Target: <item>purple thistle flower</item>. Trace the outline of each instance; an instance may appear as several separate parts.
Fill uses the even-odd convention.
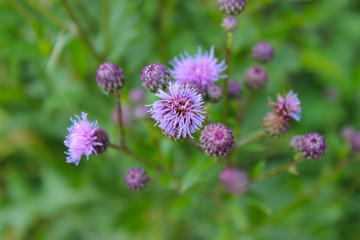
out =
[[[342,128],[341,133],[341,134],[344,140],[345,139],[347,141],[351,141],[352,138],[356,132],[354,128],[355,127],[350,126],[346,126]]]
[[[213,103],[219,102],[222,99],[223,95],[222,90],[219,86],[215,85],[208,87],[206,92],[208,93],[206,94],[209,101]]]
[[[146,171],[143,169],[139,167],[136,167],[129,170],[128,170],[125,176],[125,182],[128,188],[135,191],[138,191],[146,187],[147,184],[150,179]]]
[[[171,80],[170,72],[168,68],[164,65],[159,63],[153,63],[155,64],[150,64],[144,67],[142,71],[141,78],[142,84],[145,89],[151,92],[155,92],[159,89],[165,90],[168,84]]]
[[[272,60],[274,56],[274,50],[271,44],[270,44],[266,42],[259,42],[253,47],[252,52],[253,57],[258,61],[262,63],[264,63],[268,62]]]
[[[359,153],[360,151],[360,133],[356,133],[356,131],[351,137],[350,141],[352,150],[356,153]]]
[[[104,62],[106,63],[101,64],[98,68],[96,77],[98,85],[101,88],[106,92],[111,92],[116,91],[121,88],[122,88],[125,83],[125,75],[121,67],[114,63],[108,62]]]
[[[70,132],[68,133],[64,142],[65,146],[69,148],[65,154],[69,155],[66,162],[70,163],[72,162],[76,165],[78,165],[81,159],[82,155],[86,156],[88,161],[89,155],[93,154],[98,155],[97,149],[99,149],[98,146],[101,146],[105,143],[102,143],[103,137],[98,137],[96,133],[99,128],[97,124],[97,121],[93,122],[87,121],[87,113],[81,112],[81,118],[77,115],[74,116],[78,119],[69,118],[73,124],[73,125],[66,129]]]
[[[288,130],[290,126],[290,118],[286,116],[279,115],[278,113],[274,112],[269,112],[264,118],[263,124],[263,128],[266,134],[271,137],[273,138],[277,138],[283,136]]]
[[[230,99],[237,99],[241,98],[242,92],[242,84],[238,81],[234,79],[229,79],[228,86],[228,95]]]
[[[268,81],[268,74],[266,70],[262,67],[258,66],[254,67],[251,67],[246,70],[244,78],[245,83],[247,87],[251,90],[256,91],[264,88],[266,85]]]
[[[170,83],[168,88],[169,90],[169,94],[160,89],[156,95],[162,99],[153,103],[150,110],[151,116],[157,123],[165,135],[171,136],[178,140],[181,140],[187,137],[192,137],[191,134],[198,130],[202,126],[202,122],[205,120],[204,104],[202,96],[193,88],[192,88],[187,85],[183,85],[176,83]]]
[[[218,0],[218,2],[219,10],[223,13],[229,15],[236,15],[242,12],[246,6],[247,0]]]
[[[234,137],[233,133],[231,129],[225,125],[220,123],[212,123],[205,127],[201,134],[200,138],[201,146],[205,153],[206,154],[212,157],[224,156],[229,153],[234,143]]]
[[[221,25],[223,29],[227,32],[236,32],[238,27],[238,22],[236,18],[232,16],[228,16],[226,17],[222,20],[222,21]]]
[[[221,78],[225,78],[227,75],[220,75],[227,67],[224,60],[218,63],[218,59],[214,57],[214,47],[211,46],[210,53],[206,52],[202,55],[200,46],[198,53],[191,57],[186,51],[185,56],[181,54],[179,60],[176,56],[170,63],[173,67],[173,70],[170,70],[171,74],[176,81],[180,84],[185,84],[189,83],[195,85],[198,91],[202,93],[205,92],[208,87],[214,85],[214,82]]]
[[[324,137],[318,133],[314,132],[312,132],[305,135],[304,136],[302,142],[302,154],[303,154],[305,158],[312,160],[318,159],[322,157],[325,153],[327,146],[327,145],[326,141]]]
[[[296,120],[296,121],[300,121],[301,115],[301,108],[300,103],[301,103],[296,93],[295,92],[294,94],[292,90],[285,96],[287,97],[282,97],[279,93],[277,96],[277,102],[270,102],[268,105],[274,108],[275,111],[279,114],[286,117],[290,117]]]
[[[247,175],[244,171],[235,168],[227,167],[221,172],[219,177],[224,186],[229,192],[230,193],[236,195],[241,195],[247,192],[250,187],[250,181]]]

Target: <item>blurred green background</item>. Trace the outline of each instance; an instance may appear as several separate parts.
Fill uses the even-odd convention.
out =
[[[217,0],[112,0],[97,1],[81,0],[72,1],[36,0],[2,0],[0,4],[0,239],[225,239],[322,239],[360,239],[360,167],[358,161],[346,166],[340,162],[350,156],[349,145],[340,137],[341,127],[349,124],[359,128],[360,113],[360,2],[356,0],[297,0],[249,0],[245,11],[239,17],[239,31],[234,35],[233,58],[231,76],[241,81],[246,68],[257,63],[251,57],[251,48],[256,42],[265,40],[274,45],[276,57],[267,67],[270,78],[267,89],[255,95],[245,120],[242,135],[246,135],[261,127],[263,116],[271,109],[266,106],[269,97],[275,98],[277,92],[284,93],[292,89],[299,94],[303,110],[301,123],[294,122],[290,131],[285,137],[275,141],[267,138],[236,151],[233,161],[237,167],[245,169],[249,174],[273,168],[290,160],[293,156],[287,144],[292,135],[316,131],[323,133],[329,143],[325,158],[313,162],[307,161],[299,165],[300,175],[296,176],[286,173],[252,184],[250,193],[239,198],[227,194],[217,177],[224,165],[220,161],[199,175],[199,166],[209,160],[186,142],[173,142],[162,136],[158,128],[152,128],[153,120],[135,121],[126,130],[126,141],[137,153],[167,167],[170,171],[161,175],[147,168],[152,180],[146,191],[132,192],[126,188],[123,178],[129,168],[141,165],[122,153],[111,149],[99,156],[91,156],[88,162],[83,158],[79,166],[66,163],[63,142],[70,122],[69,117],[86,111],[90,120],[98,120],[100,126],[108,131],[113,141],[117,141],[117,130],[110,117],[114,102],[113,96],[104,94],[98,89],[95,78],[98,65],[105,60],[120,64],[128,78],[122,93],[122,101],[130,107],[135,108],[126,95],[134,86],[141,87],[140,76],[142,68],[148,63],[159,62],[169,66],[168,61],[187,50],[192,55],[200,45],[206,51],[214,44],[216,56],[220,59],[225,59],[225,34],[219,26],[224,15],[217,10]],[[220,120],[221,102],[209,107],[208,122]],[[145,103],[151,104],[155,98],[148,92]],[[180,188],[184,180],[190,187],[181,193]],[[232,114],[239,110],[237,103],[232,103]],[[235,121],[231,118],[230,126],[235,128]],[[154,147],[153,141],[158,141],[159,149]]]

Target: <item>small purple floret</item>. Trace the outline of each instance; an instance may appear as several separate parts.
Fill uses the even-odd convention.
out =
[[[296,93],[295,92],[294,94],[292,90],[284,97],[283,97],[279,94],[277,94],[277,102],[271,102],[270,101],[269,106],[273,107],[276,112],[281,115],[286,117],[290,117],[296,120],[296,121],[300,121],[301,115],[301,108],[300,103],[301,103]]]
[[[354,152],[359,153],[360,151],[360,133],[354,133],[351,137],[350,141],[351,143],[351,147]]]
[[[326,141],[324,137],[318,133],[314,132],[312,132],[305,135],[304,136],[302,142],[302,154],[303,154],[305,158],[313,160],[321,158],[325,153],[327,146],[327,145]]]
[[[232,16],[228,16],[226,17],[222,20],[222,24],[221,25],[223,29],[227,32],[236,32],[238,27],[238,22],[236,18]]]
[[[227,68],[224,60],[218,63],[218,59],[214,57],[214,47],[211,47],[210,53],[206,52],[203,56],[199,46],[199,52],[193,56],[191,56],[185,51],[185,56],[181,54],[180,59],[176,57],[169,63],[173,66],[173,70],[170,70],[172,77],[180,84],[188,84],[195,85],[197,90],[201,93],[204,93],[209,86],[213,86],[215,81],[217,81],[221,78],[225,78],[227,76],[220,73]]]
[[[156,92],[159,90],[157,89],[165,90],[168,84],[171,80],[170,72],[168,68],[164,65],[159,63],[153,63],[155,64],[150,64],[143,68],[141,76],[142,84],[143,87],[147,90],[151,92]]]
[[[247,192],[250,187],[250,181],[247,175],[244,171],[235,168],[227,167],[221,172],[219,177],[224,186],[229,192],[230,193],[236,195],[241,195]]]
[[[64,142],[65,146],[69,148],[65,154],[69,155],[66,162],[71,163],[78,165],[81,159],[82,155],[85,155],[87,160],[91,154],[98,154],[97,150],[96,152],[97,146],[103,145],[96,135],[95,133],[99,128],[97,124],[97,121],[93,122],[87,121],[87,113],[81,112],[81,119],[77,114],[75,119],[71,118],[70,119],[73,124],[68,129],[69,133],[66,137]]]
[[[264,63],[268,62],[272,60],[274,56],[274,50],[271,44],[270,44],[266,42],[259,42],[253,47],[252,52],[253,57],[258,61],[262,63]]]
[[[232,148],[234,143],[234,137],[233,133],[231,129],[225,125],[220,123],[212,123],[207,126],[204,129],[201,133],[200,140],[203,151],[208,155],[212,157],[224,156],[228,154]]]
[[[129,170],[128,170],[125,176],[125,182],[128,188],[132,190],[137,191],[141,190],[146,187],[146,186],[150,179],[148,175],[145,170],[139,167],[136,167]]]
[[[207,88],[207,94],[206,94],[209,101],[213,103],[219,102],[222,99],[223,95],[222,90],[219,86],[215,85],[214,85]]]
[[[234,79],[230,79],[228,83],[228,95],[230,99],[237,99],[241,98],[242,92],[242,84],[238,81]]]
[[[268,74],[266,70],[263,67],[257,66],[248,68],[245,73],[244,80],[247,87],[252,90],[258,90],[263,89],[266,85],[268,81]]]
[[[145,97],[145,93],[143,89],[137,87],[135,88],[134,88],[130,91],[129,96],[130,96],[130,100],[135,103],[139,103],[143,101]]]
[[[204,105],[203,98],[195,89],[190,87],[187,85],[183,85],[176,83],[170,83],[168,88],[170,93],[165,92],[161,89],[156,95],[162,99],[153,103],[150,110],[151,116],[156,122],[156,123],[165,135],[174,137],[175,139],[180,140],[190,137],[192,138],[191,134],[200,129],[205,118]]]

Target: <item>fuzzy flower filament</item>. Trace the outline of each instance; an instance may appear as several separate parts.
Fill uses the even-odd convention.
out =
[[[101,139],[104,139],[104,137],[98,138],[96,133],[100,133],[103,135],[103,131],[97,131],[99,128],[97,124],[97,121],[91,122],[87,120],[87,114],[83,112],[81,114],[81,119],[77,114],[75,119],[71,118],[70,119],[73,124],[68,129],[69,133],[66,137],[64,142],[65,146],[69,148],[65,154],[69,155],[66,162],[71,163],[78,165],[81,159],[82,155],[86,155],[87,161],[90,154],[98,154],[97,149],[101,149],[98,147],[103,145]]]
[[[191,134],[200,129],[205,118],[203,97],[193,88],[188,85],[183,85],[176,83],[170,83],[168,88],[169,92],[167,93],[160,89],[156,95],[162,99],[153,103],[150,110],[151,116],[164,134],[175,140],[182,140],[188,137],[192,138]]]
[[[211,47],[210,52],[206,52],[203,56],[200,46],[198,53],[192,56],[185,52],[185,55],[180,54],[180,59],[176,57],[169,63],[173,66],[173,70],[169,70],[172,76],[179,84],[190,84],[193,86],[195,86],[200,93],[204,93],[209,86],[213,86],[215,81],[217,81],[221,78],[225,78],[227,76],[220,73],[225,70],[227,67],[224,60],[218,63],[218,59],[214,55],[214,47]]]

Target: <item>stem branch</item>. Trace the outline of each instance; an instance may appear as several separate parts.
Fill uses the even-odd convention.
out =
[[[260,139],[264,136],[264,132],[262,130],[260,131],[254,135],[250,137],[243,139],[237,142],[235,146],[237,148],[241,147],[256,141]]]
[[[123,119],[122,114],[121,103],[120,94],[118,90],[117,90],[113,93],[115,93],[116,105],[117,112],[118,116],[118,120],[119,136],[119,144],[120,146],[124,146],[124,136]]]

